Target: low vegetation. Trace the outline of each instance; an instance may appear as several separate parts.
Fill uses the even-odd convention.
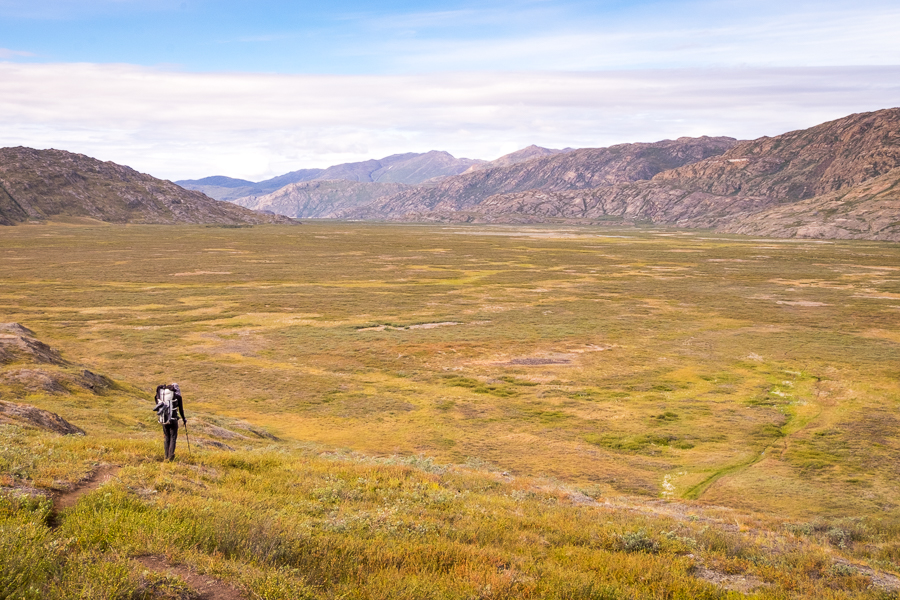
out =
[[[86,433],[63,436],[12,418],[0,422],[0,598],[197,598],[200,594],[184,577],[147,568],[141,557],[153,556],[223,582],[247,598],[667,598],[897,598],[900,587],[900,507],[896,505],[900,392],[893,369],[899,357],[900,250],[894,245],[869,242],[790,242],[641,229],[456,227],[316,223],[292,228],[18,226],[0,237],[0,321],[21,323],[65,360],[39,364],[9,353],[0,368],[0,399],[54,412]],[[150,407],[155,384],[175,380],[185,392],[191,447],[182,433],[176,463],[161,463],[161,436]],[[54,503],[111,464],[119,468],[112,479],[59,510]]]

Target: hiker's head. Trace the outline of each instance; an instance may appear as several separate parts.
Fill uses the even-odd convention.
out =
[[[180,388],[178,384],[176,383],[172,383],[171,385],[174,389],[176,393],[180,394]]]

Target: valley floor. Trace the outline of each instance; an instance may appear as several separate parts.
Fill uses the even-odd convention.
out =
[[[0,331],[0,399],[55,412],[87,434],[61,436],[0,410],[1,567],[0,597],[214,598],[196,587],[201,576],[248,598],[708,598],[733,597],[897,598],[899,565],[900,390],[895,372],[900,356],[900,246],[891,243],[782,240],[639,228],[439,226],[319,223],[287,228],[37,225],[4,229],[0,238],[0,320],[28,328]],[[181,439],[175,464],[160,463],[162,437],[149,401],[156,384],[177,380],[185,394],[192,448]],[[67,505],[59,500],[80,481],[98,482]],[[93,476],[113,472],[102,486]]]

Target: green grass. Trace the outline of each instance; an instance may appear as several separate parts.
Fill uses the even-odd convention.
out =
[[[376,459],[306,450],[290,445],[246,447],[238,454],[202,450],[171,465],[159,463],[149,445],[122,446],[106,454],[124,466],[115,481],[89,494],[61,516],[58,529],[47,527],[47,503],[5,500],[0,508],[5,570],[0,581],[9,597],[160,598],[180,585],[136,567],[132,557],[153,553],[231,582],[254,598],[471,598],[725,598],[728,594],[692,575],[699,563],[723,573],[740,574],[766,582],[758,597],[859,598],[889,597],[865,588],[869,581],[855,570],[837,568],[826,550],[863,554],[897,531],[879,531],[866,519],[791,525],[762,536],[725,530],[705,517],[701,520],[635,514],[629,507],[579,506],[572,502],[571,490],[523,478],[509,484],[496,475],[466,468],[441,466],[426,460]],[[880,564],[888,564],[896,546],[886,546]],[[695,506],[692,514],[703,515],[703,508]]]
[[[242,585],[251,597],[526,597],[718,598],[731,594],[695,578],[689,553],[721,572],[745,571],[771,584],[764,597],[879,597],[863,585],[861,572],[832,567],[831,551],[896,573],[900,390],[894,369],[900,358],[900,246],[868,242],[785,242],[688,232],[539,227],[467,227],[315,223],[292,228],[21,226],[0,231],[0,321],[23,323],[74,365],[50,368],[66,390],[50,392],[16,378],[24,365],[0,365],[1,397],[55,411],[87,431],[85,438],[64,438],[0,423],[0,486],[61,489],[103,463],[123,464],[119,480],[85,498],[50,530],[45,507],[9,500],[4,513],[17,566],[2,580],[26,598],[31,585],[46,597],[150,597],[178,594],[178,581],[150,581],[132,561],[139,553],[163,553]],[[154,387],[175,380],[184,390],[195,454],[168,468],[157,462],[162,439],[148,406]],[[682,498],[700,516],[725,506],[754,526],[736,533],[666,514],[576,504],[577,493],[645,508],[653,497]],[[71,385],[81,366],[114,379],[120,387],[98,396]],[[95,580],[108,587],[85,591]]]

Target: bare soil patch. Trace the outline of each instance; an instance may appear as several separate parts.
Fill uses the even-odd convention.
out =
[[[765,582],[756,577],[748,575],[733,575],[723,573],[701,566],[694,571],[694,575],[698,578],[726,589],[742,593],[747,594],[761,587],[765,586]]]
[[[106,465],[99,466],[87,476],[78,482],[70,489],[66,491],[54,494],[54,510],[57,511],[69,508],[75,505],[78,499],[82,496],[98,488],[112,479],[119,472],[120,468],[118,465]]]
[[[135,557],[135,560],[147,569],[154,572],[177,576],[183,580],[197,595],[191,597],[197,600],[243,600],[244,596],[231,585],[209,576],[200,574],[187,566],[171,564],[164,556],[156,555]]]
[[[0,495],[22,498],[27,497],[33,499],[42,499],[49,496],[47,490],[26,485],[19,485],[10,487],[6,486],[0,486]]]
[[[572,363],[571,359],[565,358],[533,357],[523,357],[521,358],[516,358],[501,364],[523,366],[534,366],[557,365],[566,365]]]
[[[775,302],[777,304],[793,306],[812,307],[828,306],[828,304],[821,302],[799,300],[801,301],[786,301],[780,300]]]
[[[852,563],[842,559],[835,559],[835,564],[843,565],[851,568],[870,579],[873,586],[888,592],[895,592],[900,591],[900,578],[894,575],[876,570],[866,566]]]
[[[228,275],[232,274],[231,272],[219,271],[195,271],[191,272],[181,272],[172,274],[172,276],[183,276],[206,275]]]

